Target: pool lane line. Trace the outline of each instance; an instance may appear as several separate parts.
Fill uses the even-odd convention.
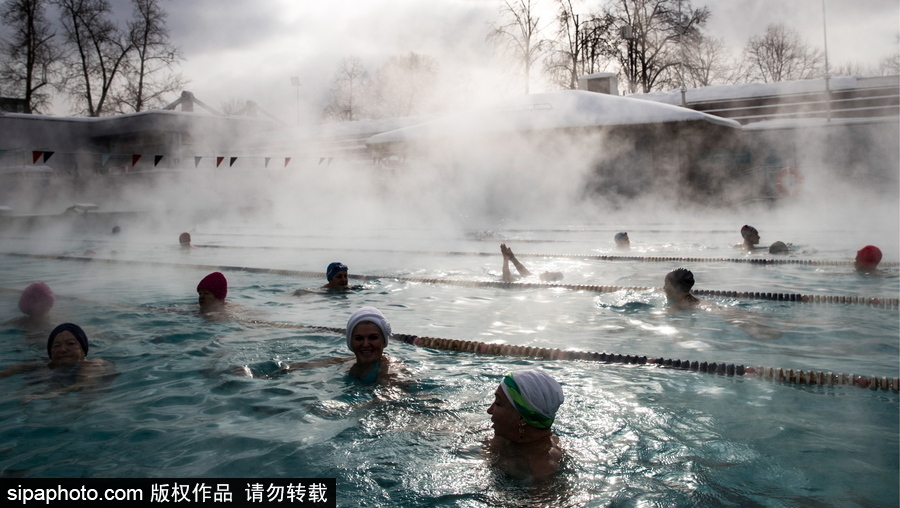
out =
[[[554,258],[609,261],[669,262],[712,263],[724,262],[731,263],[746,263],[758,265],[792,265],[815,266],[853,266],[855,261],[834,261],[820,260],[757,258],[709,258],[666,256],[633,256],[582,254],[564,254],[518,253],[516,257],[533,258]],[[407,250],[389,249],[368,249],[369,252],[442,256],[467,256],[484,257],[501,256],[494,252],[444,251]],[[245,246],[202,244],[192,244],[192,248],[223,249],[294,250],[315,251],[330,251],[335,249],[326,247],[272,246]],[[880,262],[879,267],[900,267],[900,262]],[[100,243],[115,243],[111,240],[91,240]],[[20,239],[32,239],[27,237],[9,237]],[[143,242],[147,245],[159,245],[151,242]]]
[[[370,280],[392,279],[406,282],[447,285],[466,287],[487,287],[507,289],[532,289],[541,288],[608,293],[625,290],[642,292],[661,291],[661,288],[634,286],[578,285],[552,283],[538,283],[491,281],[474,281],[383,275],[350,274],[349,278],[363,281]],[[692,291],[693,295],[803,303],[820,303],[865,305],[879,308],[900,309],[900,298],[887,298],[829,295],[814,295],[745,291],[708,290],[698,289]],[[221,271],[236,271],[316,278],[322,278],[327,275],[323,272],[319,272],[220,265],[211,265],[111,259],[63,255],[48,255],[13,253],[2,253],[9,256],[39,259],[140,265]]]
[[[680,257],[600,255],[523,253],[515,255],[518,257],[580,259],[585,260],[615,261],[712,263],[717,262],[740,263],[746,263],[762,265],[797,265],[820,266],[853,266],[855,261],[835,261],[791,259],[715,258]],[[369,252],[448,256],[473,256],[482,257],[501,256],[494,252],[438,251],[405,250],[387,249],[368,249]],[[280,249],[303,250],[334,250],[330,248],[302,247],[278,247],[230,246],[202,244],[192,246],[200,248],[247,249]],[[900,266],[900,262],[883,262],[878,265],[885,267],[895,267]]]
[[[496,356],[521,357],[549,360],[599,362],[610,364],[616,363],[638,365],[645,365],[733,377],[756,377],[760,379],[791,384],[822,385],[852,385],[862,388],[900,391],[900,378],[869,376],[797,369],[786,369],[760,366],[756,367],[712,362],[703,362],[642,356],[567,350],[540,347],[504,344],[441,338],[394,333],[392,338],[417,347]],[[248,318],[233,317],[232,320],[243,324],[276,328],[331,332],[341,336],[346,335],[346,328],[341,328],[278,322]],[[195,313],[155,307],[139,307],[75,297],[56,295],[56,298],[132,310],[145,310],[183,315],[192,315]],[[0,287],[0,292],[21,293],[22,290]]]
[[[641,365],[654,365],[661,368],[667,368],[733,377],[756,377],[760,379],[791,384],[822,385],[832,386],[839,385],[853,385],[861,388],[900,391],[900,378],[870,376],[798,369],[786,369],[760,366],[756,367],[714,362],[703,362],[642,356],[566,350],[555,348],[548,348],[480,342],[399,334],[393,334],[394,337],[408,344],[426,348],[502,356],[538,358],[549,360],[584,361]]]

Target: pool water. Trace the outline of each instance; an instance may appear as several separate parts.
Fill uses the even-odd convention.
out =
[[[664,273],[679,267],[691,268],[701,289],[898,298],[900,269],[889,265],[879,276],[861,276],[846,265],[770,264],[716,261],[719,258],[770,258],[768,254],[746,254],[730,247],[740,239],[713,227],[688,234],[671,225],[630,225],[632,249],[622,253],[611,248],[614,231],[600,224],[482,233],[473,237],[447,231],[354,231],[353,240],[324,231],[205,226],[192,233],[194,244],[219,247],[180,250],[174,241],[178,234],[115,237],[99,233],[76,239],[40,234],[4,237],[2,253],[81,256],[89,248],[94,262],[0,255],[0,287],[19,290],[37,279],[47,282],[57,292],[54,320],[80,323],[92,339],[90,356],[113,362],[120,375],[102,387],[22,404],[23,396],[35,390],[34,380],[18,375],[0,381],[0,475],[5,477],[336,477],[340,506],[898,506],[900,441],[897,391],[782,383],[637,365],[495,356],[413,346],[394,340],[386,351],[402,361],[418,382],[406,391],[364,385],[346,378],[338,366],[306,370],[265,379],[238,378],[227,373],[233,365],[247,365],[258,373],[273,372],[283,363],[347,355],[344,338],[334,333],[274,324],[343,327],[351,312],[364,305],[378,307],[402,334],[563,349],[896,377],[900,374],[900,321],[897,308],[708,297],[718,311],[665,312],[665,299],[660,290]],[[538,484],[496,472],[482,457],[482,446],[492,432],[486,410],[503,373],[537,366],[550,372],[563,385],[566,399],[553,426],[566,451],[562,472],[552,482]],[[229,282],[228,298],[245,320],[214,322],[196,316],[196,283],[214,269],[200,265],[319,271],[336,259],[350,266],[351,281],[365,288],[344,294],[292,296],[294,289],[315,288],[325,279],[223,269]],[[563,284],[634,287],[604,293],[563,287],[504,288],[408,281],[403,277],[446,281],[498,281],[501,263],[499,243],[504,240],[532,272],[563,271]],[[44,338],[31,338],[11,324],[0,326],[4,367],[46,355]],[[851,260],[857,246],[819,245],[812,233],[794,235],[793,259]],[[16,317],[18,292],[0,291],[1,316]],[[635,256],[605,261],[554,254]],[[644,261],[647,257],[694,258],[693,261]],[[896,261],[897,253],[886,248],[885,261]],[[355,282],[354,274],[382,276]]]

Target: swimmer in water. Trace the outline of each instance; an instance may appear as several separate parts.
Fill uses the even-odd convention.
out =
[[[789,246],[783,242],[777,241],[770,246],[768,250],[770,254],[785,254],[789,252]]]
[[[545,372],[539,369],[520,371],[506,375],[494,393],[494,400],[487,410],[490,415],[494,434],[486,448],[492,464],[511,476],[542,478],[550,476],[558,471],[563,456],[558,437],[550,430],[557,412],[564,399],[563,391],[558,382]]]
[[[31,330],[38,329],[50,329],[50,323],[49,314],[55,302],[55,297],[52,291],[48,285],[42,282],[34,282],[26,287],[23,291],[18,302],[18,308],[25,316],[13,319],[5,323]]]
[[[71,369],[73,383],[50,391],[44,394],[29,395],[22,402],[26,402],[37,399],[49,398],[96,384],[110,373],[111,363],[98,359],[90,360],[86,359],[89,348],[88,338],[82,328],[72,323],[63,323],[56,327],[49,335],[47,343],[48,363],[40,361],[26,362],[15,365],[0,371],[0,379],[43,369],[54,371],[66,369]]]
[[[372,307],[363,307],[352,314],[347,324],[345,335],[347,347],[355,356],[338,357],[315,361],[289,364],[282,367],[283,371],[313,368],[338,364],[344,364],[355,360],[347,372],[348,375],[368,384],[391,385],[405,381],[400,373],[402,363],[383,353],[392,334],[390,323],[380,311]]]
[[[760,242],[760,237],[757,229],[748,225],[744,225],[740,231],[744,240],[743,243],[734,246],[749,251],[753,251]]]
[[[332,262],[327,266],[326,275],[327,283],[321,287],[324,289],[343,291],[349,289],[349,282],[348,267],[340,262]]]
[[[227,281],[224,275],[220,272],[213,272],[202,279],[197,288],[200,313],[205,315],[223,313],[226,306],[225,299],[227,295]]]
[[[187,232],[183,232],[179,237],[179,243],[182,249],[189,249],[193,248],[191,244],[191,235]]]
[[[665,276],[663,289],[666,295],[668,303],[670,309],[679,309],[688,308],[699,304],[701,300],[692,295],[690,292],[694,284],[694,277],[691,271],[683,268],[679,268],[670,272]]]
[[[876,268],[882,259],[882,252],[878,247],[871,245],[867,245],[858,251],[855,260],[854,265],[856,270],[861,273],[874,273],[880,271]]]
[[[615,240],[616,247],[622,250],[630,250],[630,240],[627,232],[620,232],[615,235],[614,241]]]
[[[692,271],[682,268],[670,272],[666,275],[663,288],[666,294],[668,305],[668,310],[675,311],[696,308],[715,313],[724,317],[729,323],[755,339],[768,340],[774,340],[781,337],[782,332],[770,325],[771,319],[761,317],[745,310],[726,308],[709,301],[698,299],[690,292],[694,284],[694,277]]]
[[[526,277],[533,274],[519,262],[509,247],[504,244],[500,244],[500,249],[503,256],[502,275],[503,282],[511,282],[517,279],[511,274],[508,263],[512,262],[521,277]],[[539,277],[541,281],[548,282],[562,280],[563,276],[562,272],[543,272]]]

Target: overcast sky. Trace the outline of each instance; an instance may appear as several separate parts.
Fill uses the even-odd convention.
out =
[[[297,102],[297,89],[291,86],[290,76],[301,77],[300,103],[311,112],[321,105],[322,98],[340,58],[352,55],[361,57],[373,72],[387,57],[413,51],[436,57],[444,73],[443,80],[474,99],[521,92],[521,82],[503,71],[485,38],[490,23],[497,18],[498,0],[331,0],[325,3],[308,0],[201,0],[179,1],[164,0],[172,42],[181,48],[185,58],[181,69],[196,96],[217,109],[227,98],[253,100],[270,112],[292,121]],[[870,66],[898,50],[900,28],[900,3],[896,0],[826,0],[829,61],[833,67],[851,61]],[[786,22],[802,34],[810,44],[823,48],[822,0],[709,0],[692,4],[709,6],[712,16],[706,31],[708,35],[725,38],[736,55],[751,35],[762,34],[769,23]],[[545,9],[544,24],[552,23],[554,4],[553,0],[534,0]],[[112,0],[113,4],[127,16],[129,1]],[[601,2],[581,2],[584,16]],[[541,91],[541,84],[535,81],[532,91]]]

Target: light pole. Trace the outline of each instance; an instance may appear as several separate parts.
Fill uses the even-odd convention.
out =
[[[292,86],[296,87],[297,93],[296,91],[297,99],[297,125],[299,128],[300,120],[300,88],[301,84],[298,76],[291,76],[291,82]]]
[[[824,52],[825,50],[825,80],[826,102],[826,108],[827,122],[830,122],[831,118],[831,107],[830,100],[831,100],[829,68],[828,61],[827,38],[826,13],[825,10],[825,0],[822,0],[823,24]]]

